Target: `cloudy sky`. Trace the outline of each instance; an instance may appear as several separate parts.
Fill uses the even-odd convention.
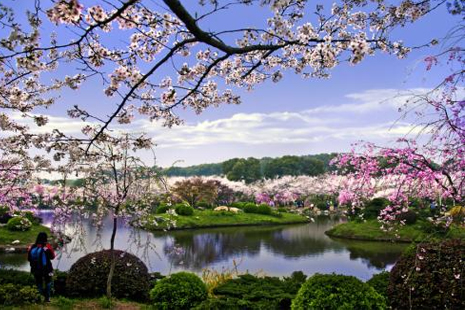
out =
[[[352,143],[363,140],[384,144],[392,143],[396,138],[418,133],[418,128],[414,127],[412,119],[402,119],[398,109],[411,94],[424,92],[438,83],[447,73],[447,68],[440,67],[428,72],[425,71],[424,58],[441,50],[444,46],[414,50],[406,59],[400,60],[391,55],[379,54],[371,56],[355,67],[343,62],[333,70],[330,80],[304,79],[290,72],[286,74],[281,82],[276,84],[267,82],[251,92],[242,91],[242,105],[211,108],[200,115],[187,111],[178,111],[185,121],[184,125],[169,129],[163,127],[158,123],[141,118],[124,130],[147,132],[155,139],[158,165],[168,166],[179,160],[181,166],[222,161],[234,157],[254,157],[313,154],[325,152],[337,152],[349,150]],[[80,121],[71,121],[65,117],[66,108],[74,104],[99,106],[102,112],[108,110],[115,105],[104,97],[102,86],[97,83],[88,83],[82,87],[78,95],[70,91],[64,92],[58,105],[46,113],[50,115],[50,124],[44,129],[59,128],[67,133],[78,132],[82,125]],[[394,38],[401,39],[409,46],[421,45],[443,37],[458,22],[443,8],[414,24],[395,31]],[[232,13],[212,18],[209,27],[226,27],[239,19]],[[258,11],[248,16],[240,16],[251,20],[263,18]]]

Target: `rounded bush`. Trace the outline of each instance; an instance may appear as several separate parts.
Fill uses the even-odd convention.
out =
[[[258,211],[258,207],[253,203],[247,203],[243,208],[244,212],[247,213],[257,213]]]
[[[372,287],[380,294],[384,297],[387,298],[387,291],[389,283],[390,273],[386,271],[383,271],[383,272],[373,275],[373,277],[366,282],[366,283]]]
[[[417,219],[417,215],[414,211],[410,210],[406,211],[408,212],[404,212],[398,215],[398,217],[397,217],[399,221],[404,221],[406,225],[411,225],[416,223]]]
[[[193,215],[194,214],[194,210],[192,207],[182,204],[178,204],[177,206],[176,204],[175,210],[178,215],[189,216]]]
[[[363,211],[365,220],[366,219],[376,219],[379,215],[381,210],[385,208],[389,205],[390,201],[384,198],[375,198],[365,204],[364,211]]]
[[[289,211],[287,209],[283,207],[280,207],[276,210],[281,213],[285,213]]]
[[[161,205],[157,207],[156,210],[156,214],[162,214],[166,213],[166,211],[170,209],[170,206],[166,205]]]
[[[13,231],[26,231],[30,229],[32,225],[31,221],[24,217],[20,216],[16,216],[8,220],[8,221],[6,226],[8,230]]]
[[[106,294],[106,289],[107,279],[111,263],[111,250],[104,250],[99,252],[91,253],[81,258],[74,264],[70,268],[66,282],[66,291],[69,296],[76,297],[99,297]],[[125,298],[144,301],[148,299],[148,294],[150,287],[149,281],[150,279],[147,268],[141,260],[132,254],[118,250],[114,250],[116,261],[115,269],[112,281],[112,295],[117,298]]]
[[[33,212],[29,211],[16,211],[15,213],[14,211],[14,216],[20,216],[28,219],[33,225],[37,225],[42,223],[42,219],[39,217],[35,216],[35,215]]]
[[[5,224],[12,218],[11,214],[10,213],[10,208],[7,206],[0,206],[0,223]]]
[[[309,309],[362,309],[385,309],[386,305],[383,297],[367,284],[352,276],[339,275],[333,274],[326,275],[320,274],[316,274],[303,284],[292,303],[292,310]]]
[[[465,266],[465,241],[459,240],[451,240],[440,243],[426,243],[417,245],[413,250],[407,251],[398,261],[391,271],[390,282],[388,288],[388,297],[393,309],[407,309],[411,308],[434,309],[465,309],[465,287],[463,281]]]
[[[207,298],[207,290],[206,286],[199,277],[194,274],[186,272],[180,272],[171,275],[171,276],[160,280],[150,292],[150,296],[156,309],[162,309],[166,310],[171,309],[190,309],[195,307]]]
[[[271,207],[265,204],[260,204],[257,209],[257,212],[255,213],[266,215],[270,215],[272,214],[272,210]]]

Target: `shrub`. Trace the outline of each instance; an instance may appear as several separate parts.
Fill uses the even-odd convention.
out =
[[[159,205],[156,209],[156,214],[161,214],[166,213],[166,211],[170,209],[170,206],[166,205]]]
[[[33,212],[29,211],[16,211],[15,213],[14,211],[14,216],[20,216],[25,218],[29,220],[33,225],[37,225],[42,223],[42,219],[40,217],[36,217]]]
[[[381,295],[386,298],[387,298],[387,289],[388,289],[390,273],[386,271],[383,271],[383,272],[373,275],[373,277],[366,282],[366,283],[372,287]]]
[[[10,208],[7,206],[0,206],[0,223],[5,224],[9,221],[12,217],[10,213]]]
[[[41,296],[38,292],[37,288],[30,286],[22,286],[9,283],[9,284],[0,285],[0,305],[7,306],[35,303],[39,302],[41,300]]]
[[[1,269],[0,267],[0,285],[6,284],[8,283],[23,286],[33,286],[35,285],[35,281],[33,276],[32,276],[30,272],[11,269]]]
[[[8,221],[6,226],[8,230],[13,231],[26,231],[30,229],[32,225],[31,221],[30,221],[26,218],[20,216],[16,216],[8,220]]]
[[[244,209],[245,205],[249,203],[243,202],[234,202],[229,206],[234,207],[240,209]]]
[[[190,309],[196,306],[207,298],[207,288],[200,278],[194,274],[186,272],[180,272],[171,275],[171,276],[160,280],[150,292],[150,296],[156,309]]]
[[[257,212],[255,213],[266,215],[271,215],[272,211],[271,207],[265,204],[260,204],[257,209]]]
[[[178,204],[175,206],[175,210],[178,215],[189,216],[193,215],[194,213],[194,209],[191,207],[187,205],[182,204]]]
[[[99,252],[91,253],[81,258],[74,264],[70,268],[66,282],[66,287],[67,295],[79,297],[100,297],[106,293],[106,286],[111,260],[111,250],[104,250]],[[112,281],[112,295],[117,298],[125,298],[137,300],[148,300],[149,282],[149,276],[147,268],[141,260],[132,254],[118,250],[114,250],[116,258],[115,270]]]
[[[286,208],[282,207],[280,207],[276,210],[279,211],[277,212],[284,213],[288,212]]]
[[[410,210],[406,211],[408,212],[403,212],[398,215],[398,220],[400,221],[404,221],[406,225],[411,225],[416,223],[417,219],[417,215],[414,211]]]
[[[365,204],[364,213],[364,218],[367,219],[376,219],[379,215],[380,211],[387,207],[390,203],[388,199],[382,198],[375,198]]]
[[[203,302],[197,309],[282,309],[289,309],[293,298],[294,298],[303,282],[305,282],[306,276],[301,272],[294,272],[291,277],[282,280],[276,277],[257,277],[249,274],[241,275],[237,278],[228,280],[213,289],[216,298]]]
[[[292,303],[292,309],[381,309],[385,309],[386,307],[384,298],[380,294],[376,292],[374,288],[352,276],[332,274],[326,275],[320,274],[316,274],[304,283]]]
[[[245,213],[257,213],[258,211],[258,207],[253,203],[248,203],[244,205],[243,209]]]
[[[465,288],[463,281],[465,266],[465,242],[460,240],[451,240],[440,243],[428,243],[420,244],[412,251],[405,252],[393,268],[391,272],[388,290],[388,296],[393,308],[398,309],[418,308],[427,309],[465,309]]]
[[[56,270],[54,272],[54,279],[53,283],[54,293],[56,295],[66,296],[67,294],[66,285],[66,281],[68,276],[68,272]]]
[[[196,205],[198,208],[207,209],[212,209],[213,207],[212,205],[204,201],[201,201],[196,204]]]

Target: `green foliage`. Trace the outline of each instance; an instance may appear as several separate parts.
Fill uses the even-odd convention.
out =
[[[171,167],[165,170],[166,176],[187,176],[185,177],[194,176],[201,176],[222,175],[222,163],[215,163],[213,164],[203,164],[185,167]]]
[[[417,216],[416,212],[415,212],[411,210],[406,211],[408,212],[404,212],[398,215],[397,219],[400,221],[404,221],[406,225],[412,225],[416,223],[418,217]]]
[[[463,282],[465,267],[465,241],[456,239],[445,241],[441,243],[425,243],[417,245],[415,250],[406,252],[398,261],[391,271],[390,282],[388,289],[388,295],[391,305],[395,309],[465,309],[465,286]]]
[[[27,219],[34,225],[36,225],[41,224],[42,220],[41,218],[35,216],[33,212],[29,211],[25,211],[21,212],[17,211],[18,212],[14,212],[14,216],[21,216]]]
[[[100,305],[102,308],[106,309],[110,309],[114,303],[112,299],[107,297],[108,296],[103,296],[98,299],[99,306]]]
[[[11,231],[26,231],[30,229],[32,225],[31,221],[24,217],[20,216],[16,216],[7,221],[6,228]]]
[[[157,282],[154,288],[150,292],[150,296],[153,301],[154,308],[166,310],[171,309],[190,309],[196,306],[207,298],[207,290],[206,286],[199,277],[194,274],[186,272],[179,272],[172,275]]]
[[[203,201],[201,201],[197,203],[197,207],[199,208],[206,209],[212,209],[213,207],[212,205],[207,202]]]
[[[73,309],[74,307],[75,301],[71,299],[62,296],[58,296],[53,298],[53,304],[57,306],[58,309]]]
[[[7,284],[9,283],[21,286],[31,286],[35,285],[35,281],[33,276],[32,276],[30,272],[23,271],[11,269],[1,269],[0,267],[0,285]]]
[[[375,198],[365,204],[364,211],[364,218],[367,219],[376,219],[379,215],[380,211],[389,205],[390,201],[384,198]]]
[[[250,203],[248,202],[234,202],[229,206],[234,207],[240,209],[244,209],[244,207],[248,204]]]
[[[387,298],[387,291],[389,283],[390,273],[386,271],[383,271],[383,272],[373,275],[373,277],[366,282],[366,283],[372,287],[381,295],[386,298]]]
[[[175,206],[175,210],[178,215],[189,216],[193,215],[194,213],[194,209],[191,207],[187,205],[183,204],[178,204],[176,205]]]
[[[256,212],[257,214],[270,215],[272,214],[272,210],[271,207],[266,204],[260,204],[258,207]]]
[[[163,214],[170,209],[170,206],[162,204],[160,205],[156,208],[156,214]]]
[[[10,208],[8,206],[4,206],[0,205],[0,223],[5,224],[9,221],[8,220],[12,218],[11,214],[10,213]]]
[[[70,269],[66,282],[66,287],[67,295],[79,297],[100,297],[106,293],[106,284],[111,262],[111,250],[104,250],[99,252],[91,253],[79,259]],[[115,270],[112,281],[112,295],[117,298],[125,298],[139,300],[147,300],[149,288],[149,276],[147,268],[141,260],[132,254],[118,250],[114,250],[116,261]]]
[[[276,309],[289,309],[292,301],[301,286],[305,281],[306,277],[302,272],[294,272],[291,277],[282,280],[276,277],[257,277],[249,274],[241,275],[237,278],[228,280],[216,287],[213,292],[216,297],[202,303],[197,309],[265,309],[269,310]]]
[[[300,175],[308,175],[313,176],[321,174],[325,172],[325,164],[322,160],[308,156],[283,156],[283,157],[271,159],[264,168],[264,176],[268,178],[272,178],[281,177],[285,175],[291,175],[295,176]]]
[[[277,211],[281,213],[284,213],[289,211],[284,207],[280,207],[276,209],[278,210]]]
[[[258,207],[253,203],[247,203],[244,207],[243,209],[245,213],[258,213]]]
[[[261,169],[259,160],[251,157],[246,159],[240,158],[235,158],[222,163],[223,172],[229,180],[234,181],[243,181],[248,184],[261,179]]]
[[[323,309],[361,309],[386,309],[385,299],[380,294],[376,292],[374,288],[352,276],[332,274],[325,275],[321,274],[316,274],[304,283],[292,303],[292,310]]]
[[[53,284],[54,294],[56,295],[67,296],[66,283],[68,275],[68,272],[58,270],[54,270],[54,279]]]
[[[17,305],[36,303],[40,301],[41,297],[38,292],[37,288],[30,286],[22,286],[9,283],[10,284],[4,284],[0,285],[0,305],[8,306]]]

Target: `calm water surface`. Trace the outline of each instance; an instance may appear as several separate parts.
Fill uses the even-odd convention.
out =
[[[286,226],[224,228],[149,233],[141,230],[135,230],[121,224],[118,230],[115,247],[135,254],[145,262],[151,271],[157,271],[163,274],[184,270],[201,273],[203,268],[213,268],[217,270],[233,267],[235,261],[238,265],[239,271],[279,276],[290,275],[293,271],[300,270],[309,275],[316,273],[337,273],[355,276],[364,280],[369,279],[373,274],[392,267],[406,245],[381,242],[365,242],[330,238],[323,233],[340,221],[326,217],[319,217],[314,223]],[[84,255],[108,247],[111,233],[110,221],[100,230],[94,227],[89,220],[84,220],[81,228],[68,227],[67,234],[74,236],[81,235],[81,238],[76,237],[68,244],[58,251],[58,256],[54,262],[55,269],[68,270],[75,261]],[[21,254],[0,254],[0,266],[25,270],[29,269],[25,253]],[[45,225],[50,225],[53,213],[41,213]]]

